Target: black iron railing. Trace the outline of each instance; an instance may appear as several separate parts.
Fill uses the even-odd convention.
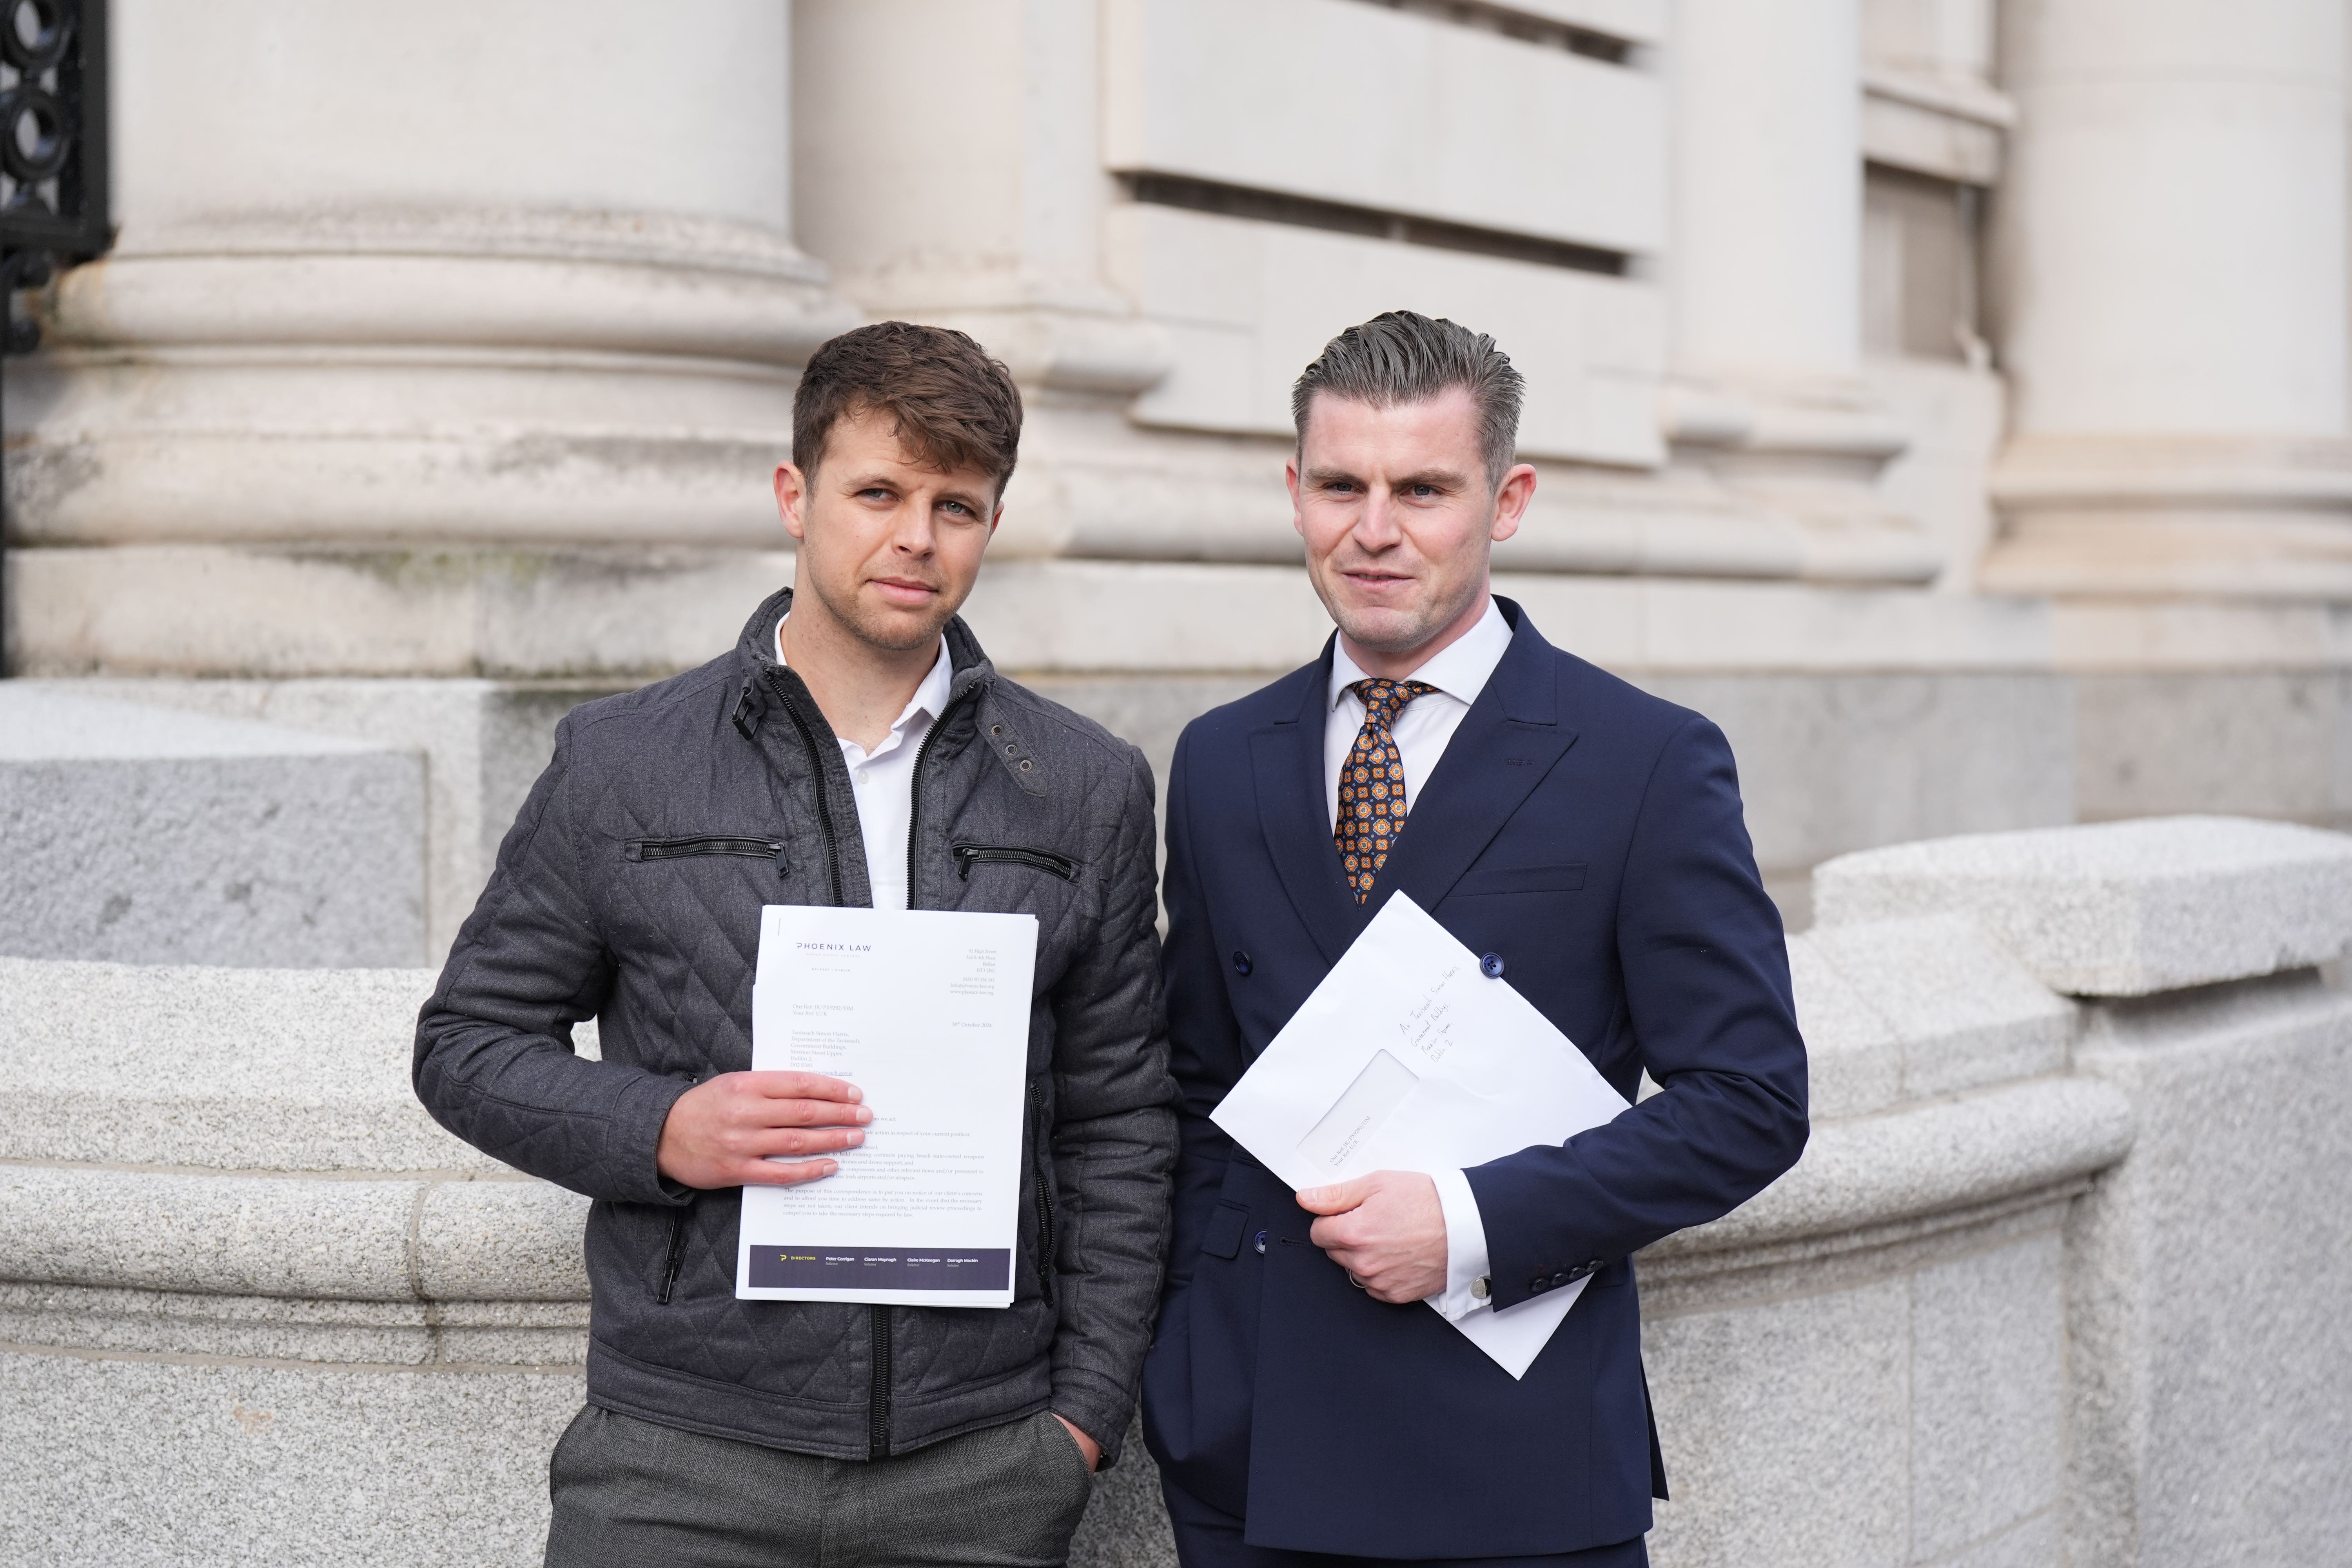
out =
[[[109,184],[106,0],[0,0],[0,272],[9,306],[5,352],[21,354],[39,345],[38,324],[16,313],[16,290],[46,285],[55,268],[103,253],[111,242]]]
[[[18,290],[47,285],[56,268],[100,255],[110,247],[107,22],[107,0],[0,0],[0,300],[6,314],[0,352],[15,356],[39,346],[38,322],[17,314]],[[10,673],[8,539],[13,531],[0,508],[0,678]]]

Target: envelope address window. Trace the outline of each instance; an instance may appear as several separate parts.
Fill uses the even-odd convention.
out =
[[[1297,1147],[1300,1152],[1318,1166],[1336,1173],[1340,1171],[1418,1085],[1419,1078],[1386,1049],[1378,1051],[1344,1092]]]

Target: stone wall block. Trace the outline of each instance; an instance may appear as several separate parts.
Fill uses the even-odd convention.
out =
[[[438,1363],[467,1366],[583,1367],[587,1358],[589,1310],[583,1287],[581,1300],[567,1301],[446,1301],[434,1307]]]
[[[1967,1549],[1954,1556],[1937,1561],[1937,1568],[2058,1568],[2065,1563],[2062,1510],[2053,1507],[2025,1520],[2000,1534]]]
[[[2042,1079],[1880,1115],[1817,1126],[1800,1163],[1762,1194],[1722,1220],[1670,1236],[1643,1255],[1676,1258],[1762,1246],[1936,1214],[2051,1188],[2111,1164],[2132,1144],[2134,1118],[2128,1100],[2108,1085],[2060,1077]]]
[[[426,1364],[436,1359],[436,1334],[424,1304],[412,1301],[326,1300],[21,1282],[0,1282],[0,1341],[16,1347],[45,1347],[72,1352],[397,1366]]]
[[[1810,1110],[1816,1121],[1842,1120],[1885,1110],[1902,1098],[1902,1047],[1893,1026],[1830,960],[1812,933],[1789,938],[1788,950],[1798,1018],[1808,1053]]]
[[[1838,973],[1885,1024],[1905,1099],[1917,1100],[2063,1070],[2075,1026],[2075,1010],[1992,941],[1972,917],[1960,915],[1829,926],[1809,935],[1817,958]]]
[[[47,962],[0,957],[0,1059],[10,1114],[0,1120],[0,1158],[217,1167],[233,1170],[500,1171],[505,1168],[440,1129],[416,1102],[407,1073],[417,1008],[434,984],[431,973],[415,970],[271,970]]]
[[[583,1397],[578,1373],[494,1373],[318,1370],[0,1353],[0,1561],[80,1568],[125,1564],[299,1563],[316,1568],[404,1563],[527,1564],[540,1561],[547,1523],[546,1458]]]
[[[0,1342],[22,1351],[38,1347],[75,1353],[111,1353],[389,1367],[444,1365],[580,1366],[585,1361],[588,1305],[584,1299],[562,1301],[438,1301],[308,1299],[0,1281]]]
[[[424,776],[420,757],[361,742],[11,687],[0,688],[0,952],[28,956],[310,967],[413,964],[424,960]]]
[[[615,690],[623,682],[527,685],[469,679],[263,679],[87,678],[39,685],[39,689],[268,722],[421,752],[426,760],[426,963],[437,965],[483,889],[500,843],[532,785],[551,757],[553,727],[572,706]],[[566,615],[582,613],[575,600]]]
[[[396,1300],[412,1297],[408,1237],[419,1184],[400,1180],[316,1180],[16,1165],[0,1167],[0,1235],[8,1238],[7,1273],[21,1279],[169,1290],[310,1298]]]
[[[2347,796],[2344,764],[2347,731],[2352,727],[2352,688],[2339,669],[2262,669],[2206,672],[2176,669],[2157,673],[2086,672],[2076,677],[2081,755],[2077,813],[2087,821],[2219,811],[2342,828],[2352,822],[2352,796]]]
[[[2222,817],[2182,816],[2071,828],[1961,837],[1859,852],[1829,862],[1815,872],[1816,917],[1823,926],[1970,910],[2051,989],[2076,995],[2136,996],[2274,973],[2332,960],[2352,938],[2352,837],[2292,825]]]
[[[0,1125],[0,1159],[35,1152],[68,1160],[254,1169],[497,1172],[499,1164],[443,1131],[413,1104],[303,1092],[290,1085],[278,1093],[245,1097],[233,1090],[177,1090],[177,1079],[160,1077],[121,1087],[46,1085],[11,1096],[9,1119]]]
[[[1894,1568],[1908,1560],[1904,1502],[1909,1479],[1903,1444],[1875,1436],[1903,1432],[1908,1422],[1909,1310],[1906,1282],[1895,1279],[1844,1292],[1656,1321],[1644,1327],[1644,1354],[1673,1500],[1658,1505],[1650,1553],[1660,1568]]]
[[[2038,828],[2066,824],[2075,817],[2074,696],[2068,678],[2044,671],[1973,669],[1697,673],[1627,668],[1622,661],[1609,664],[1653,693],[1702,712],[1721,727],[1735,751],[1757,858],[1768,875],[1800,873],[1846,851],[1950,833]],[[1538,626],[1590,657],[1591,630],[1583,624],[1539,616]],[[1725,605],[1715,633],[1757,616],[1758,606]],[[1828,647],[1826,639],[1808,634],[1811,646]]]
[[[1910,1444],[1913,1562],[1939,1562],[1962,1552],[1990,1550],[2027,1521],[2053,1513],[2061,1500],[2065,1396],[2062,1244],[2054,1229],[2021,1242],[1922,1269],[1913,1279]],[[2044,1531],[2038,1538],[2054,1546],[2054,1536]],[[2037,1560],[2055,1564],[2054,1552]]]
[[[470,1301],[581,1301],[589,1294],[581,1237],[590,1202],[584,1197],[541,1181],[445,1182],[428,1190],[417,1218],[418,1280],[427,1298]],[[732,1194],[719,1194],[713,1201],[732,1202]]]
[[[2100,1008],[2078,1056],[2078,1070],[2113,1084],[2133,1099],[2142,1132],[2128,1159],[2101,1178],[2070,1237],[2071,1373],[2077,1384],[2072,1482],[2086,1504],[2076,1519],[2076,1560],[2176,1568],[2331,1562],[2352,1531],[2352,1168],[2341,1155],[2352,1117],[2352,999],[2310,975],[2289,975],[2159,1002],[2121,1003]]]

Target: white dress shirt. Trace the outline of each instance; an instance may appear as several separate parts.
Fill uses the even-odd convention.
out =
[[[923,740],[948,701],[953,670],[943,634],[935,662],[887,734],[870,753],[854,741],[837,738],[853,785],[874,908],[903,910],[908,907],[908,860],[915,769]],[[775,637],[777,662],[785,665],[782,627],[788,616],[779,620]]]
[[[1485,615],[1474,627],[1404,678],[1436,689],[1407,701],[1390,726],[1402,763],[1409,830],[1420,789],[1435,768],[1465,714],[1483,689],[1511,643],[1511,629],[1490,596]],[[1433,1176],[1447,1232],[1448,1260],[1445,1288],[1427,1300],[1451,1321],[1486,1305],[1488,1250],[1475,1195],[1463,1172],[1454,1169]],[[1325,740],[1328,816],[1337,830],[1340,773],[1363,725],[1367,705],[1348,687],[1369,677],[1335,642]]]

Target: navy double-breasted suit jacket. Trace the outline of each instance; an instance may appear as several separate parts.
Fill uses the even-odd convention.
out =
[[[1378,1557],[1451,1558],[1538,1555],[1625,1541],[1646,1531],[1664,1478],[1643,1370],[1632,1252],[1670,1233],[1724,1215],[1791,1166],[1807,1138],[1806,1061],[1792,1005],[1782,926],[1756,871],[1729,748],[1717,726],[1549,646],[1516,604],[1500,600],[1513,641],[1427,779],[1367,902],[1352,900],[1331,839],[1323,747],[1330,655],[1190,724],[1180,742],[1168,785],[1166,990],[1183,1137],[1167,1285],[1145,1382],[1146,1437],[1168,1480],[1245,1522],[1250,1544]],[[1503,958],[1506,976],[1631,1100],[1644,1068],[1664,1091],[1563,1145],[1529,1148],[1468,1171],[1489,1248],[1493,1303],[1503,1309],[1591,1274],[1591,1284],[1524,1379],[1516,1382],[1428,1308],[1375,1301],[1307,1239],[1312,1216],[1207,1118],[1391,893],[1402,889],[1474,952]]]

